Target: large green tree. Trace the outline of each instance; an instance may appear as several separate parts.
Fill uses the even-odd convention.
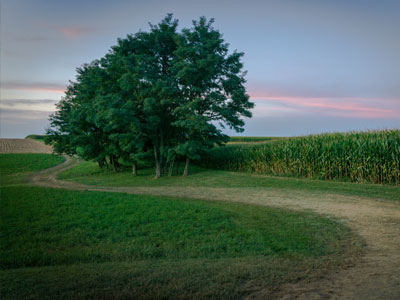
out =
[[[136,102],[143,107],[142,116],[145,121],[142,127],[143,132],[149,139],[153,146],[156,173],[156,177],[161,177],[167,156],[168,150],[172,145],[175,133],[175,129],[173,125],[175,118],[173,112],[178,105],[180,96],[176,78],[173,72],[174,54],[177,49],[177,40],[179,35],[177,32],[178,21],[172,19],[172,15],[168,15],[159,25],[151,25],[151,32],[141,32],[135,35],[136,47],[135,52],[134,61],[128,75],[132,82],[139,82]]]
[[[75,82],[71,83],[58,111],[51,118],[51,126],[48,132],[56,150],[70,154],[77,154],[86,159],[92,159],[102,163],[108,158],[116,170],[120,159],[132,163],[133,173],[136,173],[136,163],[151,150],[154,156],[155,176],[160,177],[167,168],[168,162],[171,175],[176,158],[186,159],[184,175],[189,174],[190,159],[201,159],[202,153],[215,145],[225,142],[228,137],[221,132],[223,128],[228,127],[237,131],[243,131],[243,117],[251,117],[250,109],[254,106],[250,101],[244,86],[245,80],[241,59],[244,54],[235,51],[230,53],[221,33],[212,26],[213,20],[208,21],[203,17],[193,23],[193,27],[178,32],[178,22],[169,14],[158,25],[152,25],[149,32],[142,31],[119,40],[103,58],[80,68]]]
[[[176,111],[178,120],[173,124],[180,128],[185,133],[181,144],[177,146],[178,151],[187,157],[184,175],[188,175],[190,158],[199,159],[202,152],[216,143],[219,144],[226,141],[228,137],[221,132],[214,124],[218,123],[222,128],[226,126],[237,131],[243,131],[244,124],[242,117],[252,117],[249,109],[253,108],[253,103],[249,102],[249,97],[246,93],[243,66],[240,60],[244,53],[233,52],[229,55],[228,46],[223,39],[221,33],[212,26],[214,20],[207,21],[204,16],[198,21],[194,21],[192,28],[183,30],[179,38],[178,48],[175,52],[174,69],[181,93],[180,104]]]
[[[77,74],[76,81],[69,84],[65,96],[59,103],[57,112],[50,117],[50,126],[47,132],[48,136],[45,142],[52,143],[56,152],[72,155],[76,154],[85,159],[91,159],[97,161],[101,165],[109,154],[108,152],[110,143],[108,131],[98,119],[101,118],[99,106],[99,98],[105,94],[106,85],[105,82],[106,77],[104,71],[100,66],[99,61],[96,60],[77,69]]]

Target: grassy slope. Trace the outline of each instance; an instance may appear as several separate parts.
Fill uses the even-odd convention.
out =
[[[209,258],[238,257],[259,255],[268,256],[321,256],[336,252],[342,232],[334,221],[309,214],[302,214],[255,206],[174,199],[149,196],[68,191],[31,187],[3,188],[2,197],[1,227],[4,238],[1,244],[6,250],[0,252],[0,268],[10,268],[91,262],[121,261],[134,259],[183,258]],[[23,249],[28,243],[34,243],[27,249]]]
[[[42,135],[32,134],[25,137],[27,139],[31,139],[43,142],[46,136],[47,135]]]
[[[278,285],[285,282],[293,282],[305,277],[318,276],[328,269],[345,263],[346,259],[359,251],[350,232],[338,222],[308,213],[288,212],[283,210],[238,204],[176,199],[160,197],[69,191],[26,186],[8,186],[3,182],[1,208],[1,248],[0,295],[2,299],[31,298],[148,298],[194,298],[201,299],[238,298],[250,293],[252,289],[262,286],[272,290]],[[45,164],[36,164],[28,168],[15,164],[20,154],[4,162],[4,156],[0,157],[4,172],[11,176],[15,173],[29,174],[33,169],[40,169]],[[46,160],[54,156],[41,157]]]
[[[16,184],[23,183],[25,178],[29,175],[37,171],[51,167],[59,164],[65,161],[64,157],[46,154],[0,154],[0,181],[1,185]]]
[[[154,170],[150,169],[140,170],[138,177],[133,177],[128,170],[115,173],[106,169],[99,169],[96,163],[88,162],[82,162],[81,164],[70,169],[64,172],[60,175],[61,179],[80,182],[86,184],[105,186],[190,186],[194,187],[198,186],[211,187],[251,187],[281,189],[290,189],[308,191],[312,193],[330,193],[344,195],[355,196],[398,201],[400,200],[400,187],[369,184],[362,184],[346,182],[329,181],[269,176],[235,172],[212,170],[200,168],[195,166],[191,168],[192,174],[185,179],[180,176],[166,177],[154,180]],[[184,171],[180,170],[179,174]]]

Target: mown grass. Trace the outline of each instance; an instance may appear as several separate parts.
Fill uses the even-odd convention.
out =
[[[13,154],[0,154],[0,181],[1,185],[16,184],[23,183],[26,176],[40,170],[52,167],[57,165],[65,161],[64,157],[60,156],[45,154],[36,153]]]
[[[129,170],[122,170],[117,173],[105,168],[100,169],[96,163],[83,161],[78,165],[60,174],[59,178],[65,180],[78,182],[91,185],[102,186],[149,186],[204,187],[243,188],[288,189],[293,190],[306,191],[310,193],[335,194],[398,201],[400,201],[400,186],[393,186],[370,184],[363,184],[347,182],[329,181],[306,179],[282,177],[276,177],[238,172],[223,171],[206,169],[196,166],[191,166],[191,174],[185,178],[175,175],[183,172],[183,167],[172,177],[167,176],[154,180],[154,169],[145,169],[139,170],[139,176],[133,176]]]
[[[65,264],[167,258],[173,259],[192,258],[219,258],[253,256],[322,256],[337,252],[343,233],[336,222],[310,214],[298,213],[248,205],[185,200],[147,196],[142,196],[96,192],[80,192],[32,187],[5,187],[2,192],[1,231],[2,231],[0,263],[0,268],[11,268]]]
[[[2,299],[114,298],[155,299],[201,299],[242,298],[262,288],[272,292],[281,284],[319,276],[328,270],[344,265],[359,253],[361,245],[358,239],[340,222],[313,214],[241,204],[98,192],[70,191],[22,185],[16,186],[3,184],[0,215],[0,295]],[[20,172],[21,168],[9,163],[7,173]],[[26,175],[39,166],[33,166],[24,168]],[[51,154],[42,158],[50,160]]]
[[[331,260],[277,257],[245,257],[247,258],[207,259],[164,260],[127,261],[121,262],[80,264],[0,270],[0,280],[2,284],[0,292],[1,299],[152,299],[242,299],[261,290],[264,299],[274,299],[274,293],[278,290],[280,285],[301,280],[316,280],[326,272],[346,263],[338,258]]]

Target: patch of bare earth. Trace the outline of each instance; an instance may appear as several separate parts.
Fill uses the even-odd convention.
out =
[[[52,153],[52,148],[49,146],[41,142],[30,139],[0,139],[0,153]]]
[[[257,287],[247,299],[372,299],[400,299],[400,202],[390,202],[377,199],[371,199],[330,194],[312,193],[292,190],[257,188],[210,188],[188,187],[97,187],[58,180],[57,175],[65,169],[70,167],[79,162],[69,157],[63,164],[47,170],[42,171],[32,176],[30,182],[36,185],[81,190],[120,192],[136,194],[146,194],[239,202],[301,210],[310,210],[321,214],[334,216],[346,223],[366,241],[365,255],[354,265],[332,273],[313,281],[301,281],[294,284],[287,284],[273,292]]]

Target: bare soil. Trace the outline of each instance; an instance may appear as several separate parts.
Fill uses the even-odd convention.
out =
[[[41,142],[30,139],[0,139],[0,153],[52,153],[52,148],[49,146]]]
[[[30,178],[30,182],[40,186],[82,190],[116,192],[157,195],[214,200],[230,201],[300,210],[310,210],[321,214],[338,218],[344,222],[363,238],[366,244],[365,254],[353,265],[349,265],[344,269],[328,274],[324,277],[313,281],[301,281],[297,283],[281,286],[278,291],[265,290],[260,287],[246,299],[363,299],[387,299],[396,300],[400,299],[400,203],[386,201],[378,199],[371,199],[331,194],[324,194],[290,190],[253,188],[215,188],[179,187],[99,187],[58,180],[57,177],[60,172],[79,163],[76,159],[68,157],[66,161],[62,164],[35,174]]]

